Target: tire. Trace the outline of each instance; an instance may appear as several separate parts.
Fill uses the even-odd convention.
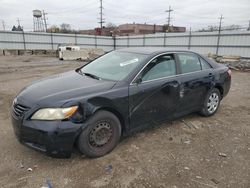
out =
[[[101,110],[96,112],[93,117],[90,118],[87,123],[87,127],[82,131],[78,139],[78,147],[81,153],[82,153],[89,157],[94,158],[100,157],[112,151],[118,143],[121,136],[121,124],[119,120],[113,113],[106,111]]]
[[[207,95],[203,104],[203,107],[201,111],[200,110],[200,114],[206,117],[214,115],[217,111],[219,107],[221,99],[220,91],[218,89],[214,88],[213,89],[209,91]]]

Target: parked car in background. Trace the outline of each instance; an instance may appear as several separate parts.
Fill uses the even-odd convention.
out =
[[[40,80],[23,89],[14,99],[12,107],[12,121],[15,133],[20,142],[24,144],[53,156],[62,157],[69,157],[75,143],[82,153],[90,157],[100,157],[110,152],[117,144],[122,136],[156,123],[171,120],[193,112],[198,112],[204,116],[210,116],[216,113],[222,100],[229,92],[231,81],[231,71],[225,66],[217,63],[199,54],[189,51],[172,50],[149,48],[128,48],[110,52],[75,70]]]

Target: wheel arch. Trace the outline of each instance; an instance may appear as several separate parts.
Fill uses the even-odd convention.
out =
[[[117,117],[120,122],[121,126],[121,132],[122,136],[124,134],[126,135],[128,130],[127,129],[126,123],[125,120],[120,112],[113,107],[108,106],[104,106],[98,105],[100,106],[98,106],[93,107],[92,105],[92,109],[88,111],[88,116],[86,120],[87,122],[89,119],[89,118],[93,117],[97,112],[102,111],[107,111],[113,114]],[[76,145],[80,135],[84,128],[82,128],[77,134],[74,141],[74,145]]]
[[[218,84],[217,85],[216,83],[215,88],[219,90],[221,98],[222,99],[223,98],[224,90],[222,86]]]
[[[125,132],[123,131],[126,131],[125,121],[123,117],[119,111],[111,107],[105,106],[103,106],[98,108],[94,111],[93,115],[99,111],[103,110],[106,111],[107,111],[115,115],[119,120],[120,121],[122,134]]]

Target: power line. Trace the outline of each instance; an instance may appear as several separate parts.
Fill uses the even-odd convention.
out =
[[[90,9],[96,9],[96,3],[90,2],[83,5],[84,6],[79,6],[74,8],[66,9],[60,9],[60,11],[47,11],[50,15],[53,14],[62,14],[70,12],[75,13],[77,11],[86,12],[83,10],[87,10],[88,11]]]
[[[21,21],[18,17],[17,20],[18,26],[20,26],[20,21]]]
[[[170,30],[170,24],[171,16],[170,18],[171,12],[174,10],[170,8],[172,7],[170,5],[168,10],[165,11],[168,13],[168,18],[167,19],[168,25],[167,23],[168,27],[168,33]]]

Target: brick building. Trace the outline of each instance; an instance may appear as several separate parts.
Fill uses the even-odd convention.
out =
[[[115,28],[105,28],[105,27],[101,29],[100,28],[96,28],[91,30],[82,30],[79,32],[83,34],[94,35],[98,35],[111,36],[114,34],[121,36],[132,35],[152,34],[154,33],[165,32],[167,31],[166,26],[153,24],[138,24],[134,23],[130,24],[126,23],[128,24],[122,24]],[[186,28],[184,27],[172,26],[170,28],[170,32],[185,32],[186,30]]]

